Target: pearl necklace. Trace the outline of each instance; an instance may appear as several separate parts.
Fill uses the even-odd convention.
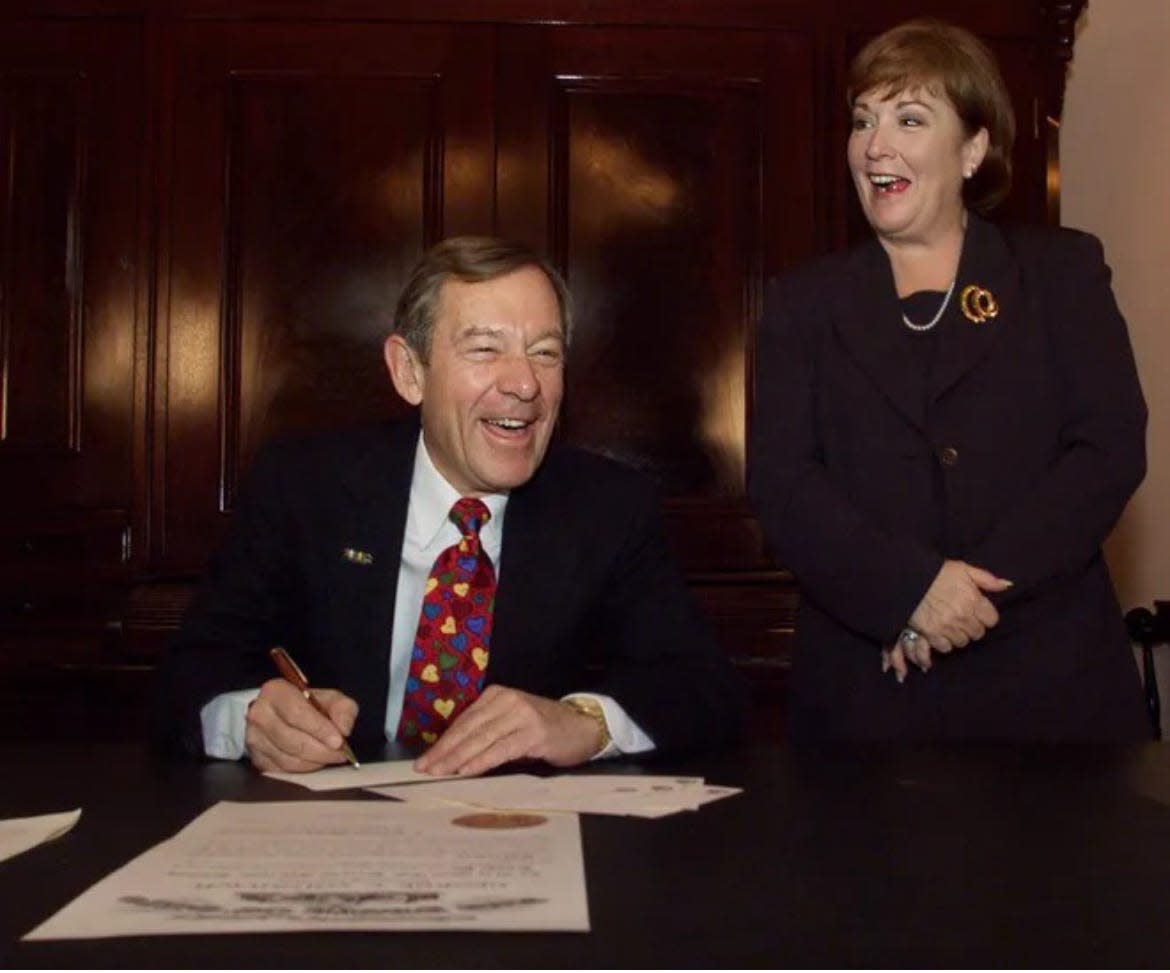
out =
[[[940,320],[952,296],[957,279],[957,277],[952,280],[940,305],[938,310],[931,320],[924,324],[917,324],[909,320],[905,313],[902,314],[902,321],[908,328],[916,332],[925,332],[935,327]]]

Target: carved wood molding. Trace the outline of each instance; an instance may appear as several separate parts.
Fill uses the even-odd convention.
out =
[[[1073,59],[1077,20],[1088,4],[1088,0],[1041,0],[1040,11],[1052,61],[1048,76],[1047,107],[1052,117],[1059,120],[1063,113],[1063,106],[1068,67]]]

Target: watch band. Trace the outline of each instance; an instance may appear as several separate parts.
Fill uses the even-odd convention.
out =
[[[603,709],[598,701],[590,697],[584,696],[570,696],[563,700],[566,704],[595,721],[599,731],[599,742],[594,755],[602,752],[611,744],[612,738]]]

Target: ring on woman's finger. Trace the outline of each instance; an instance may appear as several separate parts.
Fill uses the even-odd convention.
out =
[[[900,641],[904,642],[909,646],[913,646],[921,637],[917,631],[907,627],[902,630],[899,637]]]

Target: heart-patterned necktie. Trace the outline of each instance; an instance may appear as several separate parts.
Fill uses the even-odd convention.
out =
[[[479,532],[491,515],[486,505],[478,499],[460,498],[448,514],[462,534],[460,541],[440,552],[427,579],[421,613],[413,647],[402,712],[397,734],[399,741],[433,743],[464,709],[477,698],[483,686],[489,655],[496,583],[495,570],[488,555],[481,548]]]

